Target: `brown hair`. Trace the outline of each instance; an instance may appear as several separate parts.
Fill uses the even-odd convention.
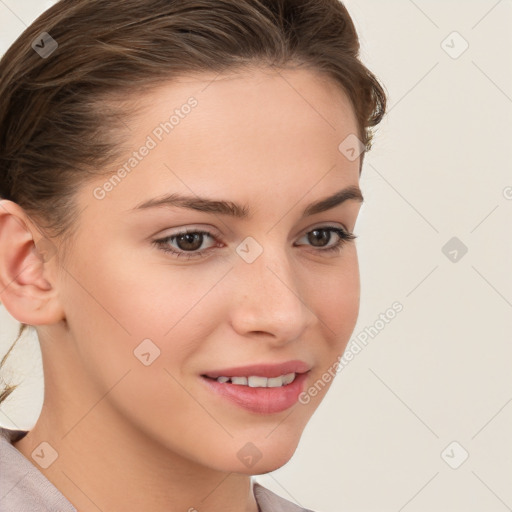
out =
[[[347,94],[353,106],[359,129],[358,136],[367,151],[371,148],[372,130],[382,119],[386,106],[386,95],[380,82],[359,60],[359,39],[350,15],[340,0],[61,0],[35,20],[10,47],[0,61],[0,197],[17,203],[51,238],[64,236],[68,242],[77,226],[78,213],[73,200],[75,192],[123,154],[123,147],[119,128],[124,119],[136,111],[133,104],[128,108],[127,98],[140,96],[145,90],[189,72],[222,72],[257,64],[270,67],[305,66],[331,77]],[[48,33],[58,45],[52,54],[42,57],[33,45],[42,39],[41,33]],[[16,387],[10,386],[0,394],[0,403]],[[16,343],[27,325],[22,323]],[[14,344],[1,361],[0,368],[12,349]]]

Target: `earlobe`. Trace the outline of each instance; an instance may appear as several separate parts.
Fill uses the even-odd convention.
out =
[[[56,323],[64,317],[55,286],[50,278],[46,278],[49,273],[50,265],[55,264],[55,260],[51,261],[53,244],[43,237],[19,205],[11,201],[4,200],[0,202],[0,300],[10,314],[20,322],[32,325],[42,325]]]

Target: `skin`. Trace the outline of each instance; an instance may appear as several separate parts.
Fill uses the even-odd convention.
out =
[[[40,417],[30,433],[14,445],[35,465],[31,452],[44,440],[58,452],[58,458],[42,473],[81,511],[113,510],[165,512],[172,510],[243,511],[258,512],[249,476],[275,470],[291,459],[306,425],[333,381],[308,402],[276,414],[254,414],[208,391],[200,379],[203,372],[224,367],[300,359],[312,365],[305,388],[314,385],[343,352],[355,327],[359,308],[360,281],[355,241],[347,241],[339,253],[321,254],[322,244],[306,233],[326,224],[353,231],[361,203],[351,199],[330,210],[300,219],[304,207],[345,187],[359,185],[359,158],[350,162],[338,149],[339,144],[358,129],[352,106],[337,84],[309,69],[274,70],[258,68],[241,73],[209,74],[166,84],[138,99],[144,110],[130,121],[125,136],[129,153],[139,148],[155,127],[192,95],[199,104],[104,200],[95,199],[93,189],[105,183],[105,176],[85,185],[77,195],[80,213],[77,233],[64,262],[60,253],[44,259],[33,244],[41,238],[39,229],[17,204],[5,200],[0,203],[0,300],[15,319],[36,327],[41,346],[45,381],[45,397]],[[173,191],[233,201],[250,207],[254,217],[243,219],[174,207],[128,212],[140,202]],[[190,227],[210,231],[217,240],[206,236],[199,250],[214,247],[205,257],[187,260],[165,253],[150,242]],[[261,245],[263,253],[249,265],[234,250],[249,235]],[[159,348],[161,355],[146,367],[132,353],[148,337]],[[250,441],[263,455],[250,469],[236,455]],[[334,245],[339,236],[327,231],[324,245]],[[187,245],[175,240],[168,245],[178,251]],[[51,240],[57,248],[63,240]]]

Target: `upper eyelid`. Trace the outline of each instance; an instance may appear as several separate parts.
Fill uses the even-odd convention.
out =
[[[191,225],[180,227],[181,228],[173,228],[179,231],[174,231],[168,234],[160,236],[159,238],[167,238],[180,235],[180,234],[201,232],[221,239],[224,235],[216,228],[212,226],[202,227]],[[327,221],[323,222],[325,223],[319,222],[315,223],[308,227],[302,229],[299,233],[306,234],[315,229],[340,228],[349,233],[353,232],[344,223],[340,222],[336,223],[339,225],[334,225]]]
[[[222,235],[216,235],[216,229],[193,227],[185,227],[178,231],[157,238],[156,241],[166,240],[174,238],[186,233],[200,233],[209,236],[213,242],[218,242]],[[316,224],[301,231],[299,238],[301,238],[310,232],[316,229],[341,229],[350,235],[354,235],[353,231],[349,229],[344,225],[338,226],[327,224]]]
[[[205,226],[196,226],[193,224],[182,226],[168,229],[177,230],[163,236],[160,238],[166,238],[166,237],[179,235],[183,233],[190,232],[196,233],[197,232],[205,232],[220,237],[226,236],[217,228],[211,225]],[[308,233],[314,229],[329,228],[341,228],[348,233],[352,231],[342,222],[330,221],[318,221],[305,228],[301,229],[300,233]]]

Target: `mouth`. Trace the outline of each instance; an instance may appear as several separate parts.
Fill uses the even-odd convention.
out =
[[[303,390],[305,382],[312,366],[300,361],[290,361],[285,363],[274,365],[255,365],[211,371],[201,375],[201,379],[207,386],[208,390],[235,405],[253,413],[264,414],[273,414],[284,411],[296,404],[299,396]]]

